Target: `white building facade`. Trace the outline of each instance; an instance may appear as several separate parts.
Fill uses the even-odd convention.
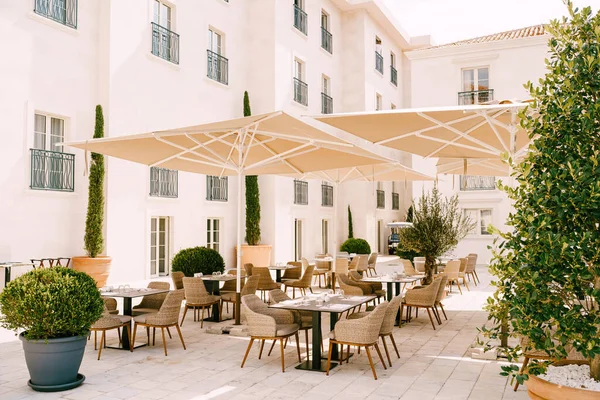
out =
[[[82,151],[52,146],[57,142],[89,139],[93,136],[96,104],[104,106],[105,136],[113,137],[241,117],[243,93],[248,90],[253,114],[281,109],[297,116],[406,107],[410,105],[410,67],[406,52],[427,44],[424,38],[410,38],[388,17],[390,13],[377,1],[317,0],[166,0],[30,0],[0,3],[0,25],[6,30],[0,41],[9,57],[0,66],[0,114],[3,145],[1,149],[0,259],[9,261],[82,255],[87,192],[86,160]],[[236,181],[153,168],[107,157],[106,164],[105,253],[114,259],[109,283],[122,283],[169,274],[171,257],[181,248],[202,245],[218,248],[229,268],[235,266],[236,220]],[[348,183],[333,190],[333,201],[338,207],[338,220],[334,222],[332,202],[322,196],[330,191],[328,184],[313,180],[304,184],[285,177],[260,176],[262,243],[273,245],[272,262],[283,262],[333,249],[333,224],[337,224],[339,244],[347,235],[347,205],[353,210],[355,237],[367,238],[374,251],[387,251],[387,222],[402,220],[412,197],[412,187],[402,182]],[[389,151],[388,156],[410,165],[411,157]],[[385,200],[377,204],[377,190]]]

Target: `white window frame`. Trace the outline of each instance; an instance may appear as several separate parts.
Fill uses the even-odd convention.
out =
[[[486,211],[490,212],[489,220],[489,224],[493,224],[493,218],[494,212],[493,208],[485,207],[481,208],[463,208],[463,215],[471,217],[470,213],[474,213],[476,215],[476,219],[471,218],[471,223],[475,223],[475,226],[472,231],[469,232],[469,236],[474,237],[492,237],[491,233],[487,231],[487,226],[483,226],[481,222],[484,222],[482,218],[482,212]]]
[[[298,57],[294,57],[294,78],[295,78],[303,82],[305,82],[304,78],[306,66],[304,61]]]
[[[327,95],[330,96],[331,96],[330,91],[331,81],[329,77],[327,75],[323,74],[322,75],[322,92]]]
[[[396,68],[396,56],[394,52],[390,51],[390,65],[395,68]]]
[[[53,138],[56,138],[53,143],[65,142],[66,126],[66,119],[51,114],[38,111],[35,111],[34,115],[33,128],[34,133],[33,138],[32,148],[42,150],[58,152],[64,152],[64,146],[52,146]],[[52,125],[53,120],[60,121],[61,129],[62,130],[61,135],[53,134]],[[45,118],[44,125],[44,132],[38,131],[37,132],[36,125],[37,116]],[[43,135],[44,139],[44,145],[41,147],[36,145],[36,137],[39,135]]]
[[[321,19],[320,24],[321,22],[321,27],[330,32],[330,15],[323,9],[321,9]]]
[[[481,65],[483,66],[479,66],[464,68],[461,69],[461,92],[466,92],[484,90],[489,90],[491,86],[490,83],[490,67],[486,65]],[[479,69],[487,69],[488,76],[487,80],[488,84],[486,88],[480,88],[479,83]],[[469,89],[465,88],[465,79],[464,75],[466,71],[473,71],[473,88]]]
[[[171,258],[171,247],[172,225],[171,217],[165,216],[152,216],[150,222],[150,235],[149,248],[150,252],[149,265],[149,273],[151,277],[165,276],[169,275]],[[161,220],[165,220],[165,228],[164,230],[165,234],[164,243],[160,243],[160,224]],[[160,259],[160,247],[165,246],[164,257]],[[164,260],[164,271],[160,272],[160,260]],[[152,272],[152,268],[153,256],[156,263],[155,269],[156,267],[155,273]],[[156,230],[153,230],[152,225],[153,221],[156,221]],[[152,239],[155,234],[156,236],[155,245],[152,244]]]
[[[383,55],[383,47],[381,38],[377,35],[376,34],[375,41],[375,51],[381,55]]]
[[[321,240],[322,254],[327,254],[329,253],[330,243],[329,244],[330,238],[330,223],[329,219],[322,219],[321,222]]]
[[[381,111],[383,108],[383,98],[381,94],[376,92],[375,97],[375,110],[377,111]]]
[[[153,5],[153,13],[152,11],[153,22],[160,26],[174,32],[173,25],[173,6],[170,4],[160,0],[154,0]],[[166,20],[166,25],[163,25],[163,18],[162,12],[166,9],[167,13]]]
[[[225,36],[222,31],[218,30],[211,26],[209,26],[208,31],[207,44],[207,48],[213,52],[221,56],[225,56]],[[214,42],[216,38],[216,43]]]
[[[223,242],[222,238],[223,230],[223,222],[222,218],[214,217],[210,217],[206,219],[206,247],[215,250],[221,254],[221,246],[220,246]],[[217,224],[215,229],[215,221]],[[216,241],[215,238],[215,232],[216,234]]]

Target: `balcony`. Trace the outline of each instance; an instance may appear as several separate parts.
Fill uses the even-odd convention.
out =
[[[333,113],[333,98],[324,93],[321,93],[322,101],[322,114],[329,114]]]
[[[153,22],[151,23],[152,29],[152,54],[175,64],[179,64],[179,35]]]
[[[151,167],[150,170],[150,191],[149,195],[155,197],[178,198],[178,171],[163,168]]]
[[[43,150],[35,149],[30,149],[31,155],[30,189],[41,190],[71,192],[74,192],[74,167],[75,155],[73,154]]]
[[[376,70],[383,74],[383,57],[380,53],[376,52],[375,53],[375,64]]]
[[[321,45],[323,49],[324,49],[331,54],[332,54],[332,35],[326,28],[322,27],[321,28],[321,33],[322,31],[321,40]]]
[[[308,205],[308,182],[298,180],[294,180],[294,204],[301,205]]]
[[[328,184],[323,184],[321,185],[322,193],[322,206],[325,207],[333,207],[333,186],[332,186]]]
[[[495,190],[496,188],[496,182],[494,176],[480,176],[460,175],[460,190],[463,191]]]
[[[479,104],[491,101],[495,98],[493,97],[494,89],[488,89],[490,90],[467,91],[458,93],[458,105],[466,105]]]
[[[392,210],[399,210],[399,194],[397,193],[392,193]]]
[[[378,190],[376,191],[377,195],[377,209],[385,209],[385,192],[382,190]]]
[[[294,78],[294,101],[305,106],[309,105],[308,104],[308,87],[306,83],[297,78]]]
[[[74,29],[77,29],[77,12],[78,4],[77,0],[35,0],[34,5],[34,12],[37,14]]]
[[[207,75],[209,78],[226,85],[228,85],[228,59],[210,50],[207,50]]]
[[[299,6],[294,5],[294,27],[304,34],[305,35],[307,35],[307,15],[305,11],[298,7]]]
[[[206,194],[206,200],[211,201],[217,201],[228,202],[228,178],[226,177],[219,178],[218,176],[207,176],[206,183],[207,187]]]
[[[394,66],[390,66],[391,76],[391,83],[396,86],[397,86],[397,71],[395,67]]]

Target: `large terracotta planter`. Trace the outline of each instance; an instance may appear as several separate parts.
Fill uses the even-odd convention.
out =
[[[107,256],[98,256],[94,258],[83,256],[79,257],[72,257],[72,266],[75,270],[87,273],[89,275],[95,280],[98,288],[101,288],[105,286],[110,270],[112,258]]]
[[[242,245],[242,269],[244,264],[248,263],[252,263],[255,267],[266,267],[271,265],[271,257],[272,245],[257,245],[253,246],[247,245]]]
[[[528,390],[528,394],[531,399],[538,400],[600,400],[600,392],[596,391],[566,387],[549,382],[533,375],[529,375],[529,379],[525,381]],[[584,360],[565,360],[555,362],[554,365],[557,366],[572,364],[579,364],[577,365],[587,364],[588,362]]]

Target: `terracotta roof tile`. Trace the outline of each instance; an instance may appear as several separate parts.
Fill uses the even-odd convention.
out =
[[[510,40],[523,38],[540,36],[548,34],[543,24],[498,33],[464,40],[446,44],[424,48],[420,50],[423,50],[445,48],[457,47],[474,44],[494,42],[506,40]]]

